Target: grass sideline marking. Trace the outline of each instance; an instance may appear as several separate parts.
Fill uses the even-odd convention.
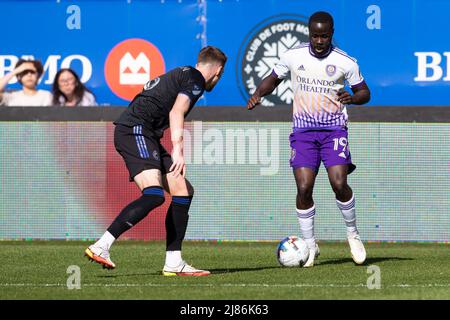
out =
[[[140,284],[136,283],[102,284],[89,283],[87,284],[81,284],[81,287],[267,287],[265,288],[274,287],[299,288],[307,287],[320,288],[348,288],[367,287],[367,284],[235,284],[231,283],[219,284],[164,284],[148,283]],[[26,287],[24,288],[33,287],[65,287],[68,285],[64,283],[44,284],[22,283],[0,283],[0,287]],[[450,287],[450,283],[448,284],[399,284],[383,285],[382,288],[396,287],[401,288],[413,288]]]

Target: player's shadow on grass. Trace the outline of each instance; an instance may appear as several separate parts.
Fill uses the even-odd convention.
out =
[[[222,274],[239,272],[256,271],[271,269],[278,269],[281,267],[279,266],[269,266],[265,267],[245,268],[230,268],[224,269],[226,268],[216,269],[208,269],[213,275],[216,274]],[[100,275],[96,275],[96,277],[101,278],[119,278],[123,277],[146,276],[161,276],[161,271],[157,271],[159,272],[140,273],[120,274],[113,274],[115,273]]]
[[[245,268],[229,268],[213,269],[209,269],[209,271],[213,274],[222,274],[239,272],[258,271],[272,269],[280,269],[280,266],[267,266],[265,267]]]
[[[370,258],[371,257],[367,258],[363,265],[369,265],[374,264],[379,262],[390,261],[404,261],[415,260],[412,258],[392,257],[376,257]],[[329,259],[322,261],[321,262],[320,257],[318,261],[317,260],[317,265],[338,264],[350,263],[354,263],[352,258]]]
[[[147,276],[161,276],[161,272],[153,272],[151,273],[139,273],[121,274],[117,274],[113,273],[111,274],[97,275],[94,277],[101,278],[118,278],[127,277],[131,277],[140,276],[138,277]]]

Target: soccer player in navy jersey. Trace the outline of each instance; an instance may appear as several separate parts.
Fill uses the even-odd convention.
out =
[[[148,82],[143,89],[131,102],[129,106],[115,122],[114,142],[116,150],[123,158],[129,172],[130,181],[134,181],[143,194],[123,209],[100,239],[85,250],[85,256],[109,269],[115,268],[115,264],[111,261],[109,252],[112,244],[119,236],[145,218],[150,211],[162,205],[165,201],[164,190],[171,194],[172,201],[167,213],[165,224],[167,236],[166,241],[166,257],[162,275],[169,276],[209,276],[209,271],[197,269],[189,265],[182,259],[181,249],[188,223],[188,214],[194,191],[192,186],[185,177],[186,167],[183,152],[183,136],[184,120],[204,91],[211,91],[221,78],[227,58],[221,50],[212,46],[206,46],[199,52],[196,67],[186,66],[176,68]],[[173,148],[171,156],[160,143],[164,130],[170,127]]]
[[[301,232],[310,250],[309,258],[303,267],[313,267],[315,258],[319,255],[319,249],[314,236],[314,223],[315,209],[313,197],[313,188],[321,162],[325,165],[330,183],[336,197],[336,203],[343,216],[347,229],[347,237],[354,263],[363,264],[366,258],[366,252],[356,225],[355,198],[352,190],[347,182],[347,176],[357,167],[352,163],[348,142],[347,125],[348,117],[345,105],[355,104],[359,105],[367,103],[370,99],[370,91],[361,74],[356,60],[331,44],[334,31],[333,17],[328,12],[316,12],[309,18],[309,42],[294,47],[282,54],[272,73],[262,80],[246,104],[249,111],[261,102],[261,98],[271,93],[290,73],[294,97],[293,108],[293,131],[289,138],[292,151],[290,162],[295,178],[297,189],[296,209]],[[353,95],[344,89],[345,85],[349,85]]]

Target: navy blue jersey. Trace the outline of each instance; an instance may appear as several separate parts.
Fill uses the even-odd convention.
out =
[[[189,66],[184,66],[172,70],[152,80],[145,84],[143,90],[130,102],[129,106],[114,123],[132,127],[137,125],[141,125],[154,132],[157,136],[162,137],[164,130],[169,127],[169,114],[172,109],[178,94],[186,94],[190,99],[190,104],[189,109],[186,115],[189,113],[197,101],[203,94],[205,86],[205,80],[202,74],[196,68]]]

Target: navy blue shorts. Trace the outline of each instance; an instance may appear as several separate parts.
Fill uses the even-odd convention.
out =
[[[116,149],[124,160],[129,173],[129,177],[130,181],[133,181],[135,176],[141,172],[150,169],[159,169],[163,175],[169,172],[169,169],[172,164],[171,156],[162,145],[159,138],[149,130],[140,125],[132,127],[121,125],[116,125],[114,133],[114,144]]]

